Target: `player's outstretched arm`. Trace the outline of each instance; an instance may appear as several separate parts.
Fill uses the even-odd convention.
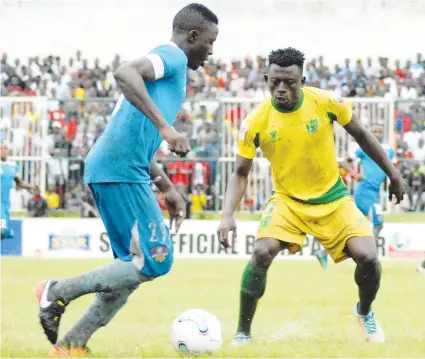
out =
[[[165,197],[165,203],[167,207],[169,213],[170,219],[170,230],[173,226],[173,221],[175,224],[175,229],[177,233],[185,217],[186,211],[186,203],[182,197],[175,189],[172,183],[168,177],[165,173],[156,162],[154,159],[151,163],[150,172],[150,177],[151,179],[162,193],[164,193]]]
[[[36,191],[40,189],[39,188],[37,185],[33,185],[27,184],[18,176],[16,176],[15,179],[15,181],[18,187],[23,189]]]
[[[374,161],[379,165],[382,170],[386,173],[390,180],[389,194],[389,198],[391,201],[394,194],[397,200],[397,205],[402,200],[405,192],[403,180],[400,173],[391,161],[379,142],[361,123],[353,113],[351,121],[343,127],[356,141],[364,152]]]
[[[187,154],[190,150],[190,146],[185,136],[179,133],[171,126],[167,122],[151,98],[145,85],[145,81],[155,81],[163,76],[163,71],[157,69],[156,74],[152,61],[147,57],[143,57],[138,59],[124,63],[114,72],[114,77],[124,96],[129,102],[148,117],[158,130],[161,136],[170,146],[170,150],[178,154],[183,155]]]
[[[235,211],[242,199],[246,190],[248,182],[248,176],[252,166],[252,159],[247,159],[237,154],[236,161],[236,167],[229,180],[224,200],[224,206],[221,221],[217,233],[219,242],[226,248],[230,247],[229,236],[229,232],[232,231],[232,238],[236,239],[237,234],[236,229],[236,223],[233,217]]]

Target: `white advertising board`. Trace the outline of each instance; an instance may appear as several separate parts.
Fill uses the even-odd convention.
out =
[[[101,219],[57,219],[43,218],[41,219],[27,219],[23,220],[22,237],[22,255],[26,257],[48,257],[111,258],[112,254],[108,237]],[[249,258],[253,250],[258,223],[254,221],[238,221],[238,239],[232,244],[232,248],[226,249],[219,245],[216,236],[218,221],[204,220],[185,220],[178,234],[172,231],[171,238],[174,244],[175,258]],[[425,258],[425,224],[421,223],[398,224],[386,223],[378,242],[378,252],[381,257],[400,258]],[[295,255],[288,255],[287,251],[282,252],[282,258],[300,259],[307,258],[312,258],[312,253],[321,246],[308,235],[303,249]]]

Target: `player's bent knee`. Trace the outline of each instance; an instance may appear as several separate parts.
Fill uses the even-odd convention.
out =
[[[378,253],[377,248],[376,241],[373,236],[367,237],[354,237],[349,239],[346,244],[346,247],[351,256],[356,263],[361,266],[371,264],[378,262]]]
[[[254,251],[252,256],[252,260],[255,265],[260,268],[267,269],[271,264],[276,255],[282,250],[281,244],[278,240],[270,238],[265,238],[263,239],[259,239],[255,244]]]
[[[170,237],[169,228],[164,225],[162,218],[156,222],[149,222],[149,226],[134,226],[132,233],[132,242],[133,262],[143,275],[149,280],[165,275],[171,270],[173,262],[173,244]],[[149,241],[145,239],[149,237]]]
[[[362,252],[356,253],[355,258],[353,255],[353,257],[355,261],[360,267],[365,268],[375,268],[379,267],[379,260],[376,252],[374,251],[366,251]]]
[[[166,246],[158,246],[151,248],[149,253],[144,256],[144,263],[141,269],[141,273],[145,276],[146,280],[152,280],[158,277],[166,275],[171,269],[174,261],[173,256],[173,252],[172,247]]]

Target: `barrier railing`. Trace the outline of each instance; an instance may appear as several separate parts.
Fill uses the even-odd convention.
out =
[[[64,185],[71,189],[81,181],[83,170],[83,159],[90,146],[107,122],[117,99],[110,98],[72,99],[61,103],[41,97],[1,97],[0,101],[1,137],[10,143],[11,149],[10,159],[19,162],[22,177],[25,181],[39,184],[43,192],[51,185]],[[234,98],[219,100],[212,99],[198,100],[189,99],[182,108],[191,113],[193,122],[209,120],[212,125],[217,127],[218,135],[217,143],[213,144],[214,150],[205,151],[201,148],[196,148],[190,161],[207,162],[213,168],[207,186],[214,185],[216,200],[214,208],[220,210],[229,178],[234,168],[237,150],[237,134],[243,118],[259,103],[255,100]],[[384,124],[386,141],[394,145],[403,140],[403,136],[396,135],[397,127],[404,117],[412,117],[419,130],[425,129],[425,101],[421,100],[396,101],[380,98],[356,98],[347,100],[353,103],[355,113],[365,126],[369,127],[374,123]],[[240,211],[260,211],[264,206],[273,188],[270,164],[259,152],[252,169],[246,194],[240,206]],[[55,119],[50,117],[52,108],[64,110],[67,118],[75,118],[78,129],[84,129],[89,136],[74,138],[75,134],[67,127],[71,141],[55,142],[55,134],[52,126]],[[355,146],[354,141],[339,125],[335,125],[335,137],[337,156],[343,158],[352,153]],[[197,141],[197,135],[195,130],[190,136],[195,148]],[[391,211],[390,205],[383,195],[383,204],[387,211]],[[167,162],[178,160],[171,157],[162,160]]]

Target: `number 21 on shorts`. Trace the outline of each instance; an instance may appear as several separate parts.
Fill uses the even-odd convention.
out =
[[[148,226],[151,232],[151,234],[149,242],[159,242],[163,243],[166,242],[167,238],[167,233],[165,225],[163,222],[157,223],[159,222],[150,222]]]

